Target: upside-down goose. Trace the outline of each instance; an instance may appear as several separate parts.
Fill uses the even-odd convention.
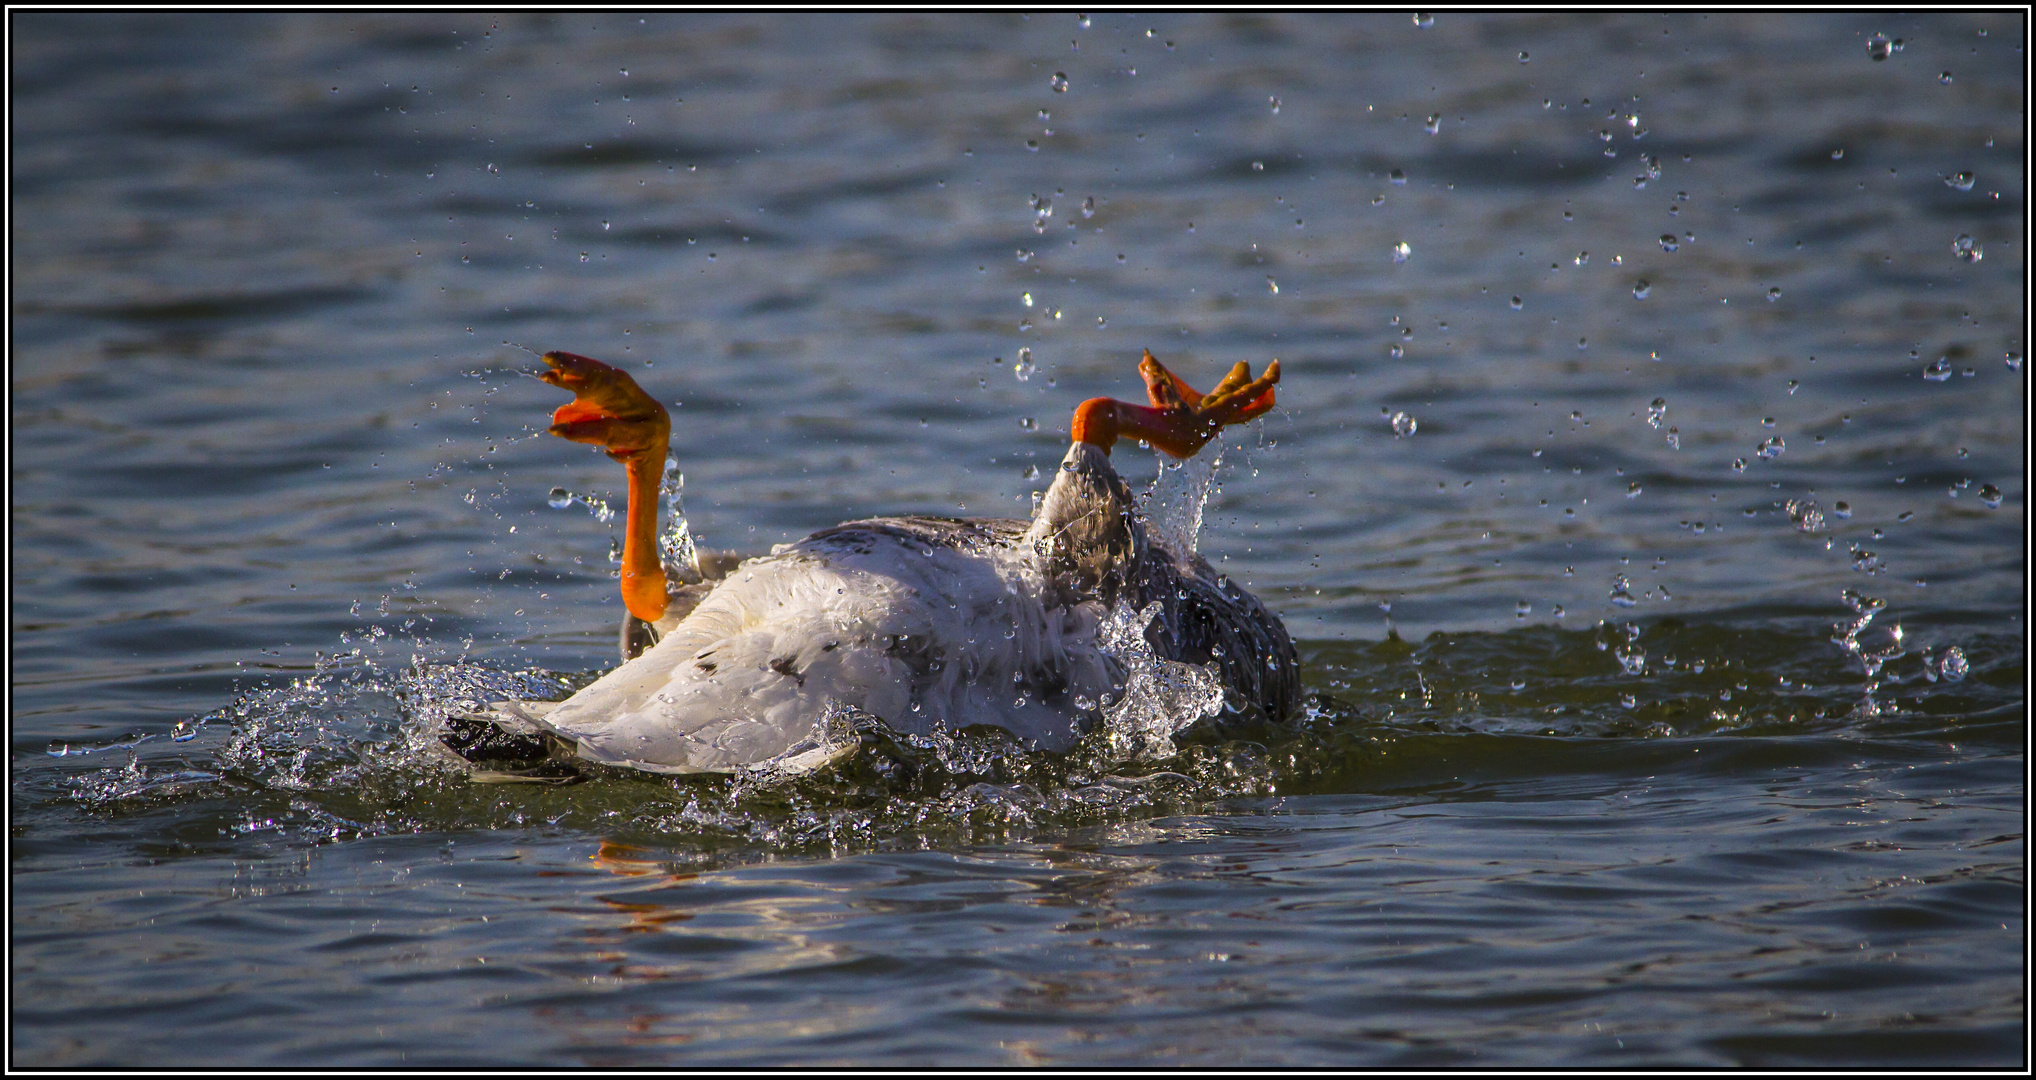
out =
[[[658,549],[659,486],[667,461],[671,419],[664,407],[621,370],[587,357],[554,351],[539,378],[576,396],[553,414],[550,434],[601,447],[627,470],[628,500],[619,587],[628,613],[623,632],[624,662],[561,703],[503,702],[481,717],[453,721],[443,740],[470,760],[499,756],[516,739],[539,739],[560,753],[599,763],[667,773],[728,772],[768,763],[795,769],[831,759],[834,748],[815,742],[816,720],[845,708],[908,735],[992,724],[1032,747],[1064,751],[1128,692],[1123,649],[1106,650],[1106,622],[1128,604],[1152,659],[1208,671],[1222,704],[1276,721],[1292,716],[1300,694],[1296,652],[1278,616],[1191,550],[1174,550],[1146,520],[1109,457],[1119,439],[1137,439],[1175,459],[1189,459],[1225,426],[1249,421],[1273,408],[1278,360],[1255,379],[1242,361],[1208,394],[1199,394],[1146,352],[1139,366],[1150,405],[1091,398],[1073,412],[1070,446],[1030,520],[896,516],[850,521],[747,560],[700,558],[691,566],[663,566]]]

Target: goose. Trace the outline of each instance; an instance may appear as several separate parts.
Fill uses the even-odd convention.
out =
[[[627,472],[627,507],[619,579],[625,608],[622,663],[561,702],[505,702],[447,721],[441,741],[471,764],[545,755],[660,773],[724,773],[765,766],[796,772],[824,765],[846,751],[826,734],[828,717],[876,718],[901,735],[985,725],[1003,729],[1029,748],[1063,751],[1141,692],[1126,657],[1138,653],[1182,699],[1158,704],[1213,714],[1225,706],[1278,722],[1294,715],[1300,692],[1298,657],[1280,617],[1195,552],[1148,522],[1110,457],[1120,439],[1137,439],[1175,460],[1189,459],[1226,426],[1250,421],[1273,408],[1280,364],[1275,358],[1256,379],[1241,361],[1205,396],[1145,352],[1139,366],[1149,405],[1094,397],[1072,414],[1070,446],[1030,520],[902,515],[848,521],[753,558],[701,555],[689,566],[665,566],[658,552],[659,487],[667,462],[671,417],[627,372],[585,356],[553,350],[538,378],[575,395],[552,415],[550,435],[600,447]]]

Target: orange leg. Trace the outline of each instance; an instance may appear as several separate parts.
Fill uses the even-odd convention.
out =
[[[549,433],[573,441],[598,445],[627,468],[628,500],[621,572],[621,592],[627,609],[638,618],[653,623],[664,614],[667,603],[666,581],[657,551],[658,491],[669,447],[670,422],[666,408],[642,390],[627,373],[594,359],[555,350],[542,356],[550,369],[539,374],[544,381],[575,393],[575,400],[555,410]]]
[[[1139,370],[1146,384],[1150,406],[1139,406],[1107,398],[1089,399],[1075,410],[1072,427],[1073,441],[1093,444],[1107,453],[1120,435],[1139,438],[1175,458],[1190,458],[1225,426],[1249,421],[1269,411],[1275,405],[1274,387],[1281,377],[1278,359],[1272,360],[1263,374],[1254,380],[1246,362],[1240,362],[1206,395],[1197,392],[1145,351]]]

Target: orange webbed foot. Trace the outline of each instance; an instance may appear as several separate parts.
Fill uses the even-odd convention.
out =
[[[669,414],[659,402],[640,388],[626,372],[596,360],[568,352],[552,351],[542,356],[550,369],[538,374],[543,381],[575,393],[575,400],[555,410],[549,433],[573,441],[601,446],[616,460],[626,462],[636,456],[654,456],[661,465],[669,443]]]
[[[575,393],[574,400],[555,410],[549,433],[570,440],[599,446],[628,470],[628,503],[620,579],[622,597],[631,614],[642,621],[656,623],[668,607],[666,579],[660,563],[656,538],[659,488],[669,448],[670,422],[667,410],[618,368],[577,354],[553,350],[542,357],[550,369],[538,374],[543,381]]]
[[[1279,361],[1272,360],[1262,375],[1253,379],[1248,363],[1240,362],[1206,395],[1198,392],[1146,351],[1138,367],[1147,387],[1150,408],[1103,398],[1093,399],[1077,409],[1074,425],[1074,441],[1091,443],[1107,451],[1120,434],[1138,438],[1174,457],[1184,459],[1193,455],[1225,426],[1246,422],[1268,412],[1276,403],[1274,387],[1280,378]]]

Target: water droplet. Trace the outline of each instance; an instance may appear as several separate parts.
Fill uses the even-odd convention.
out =
[[[1793,525],[1800,531],[1807,533],[1815,532],[1825,525],[1821,508],[1812,500],[1789,500],[1784,507]]]
[[[1953,240],[1952,249],[1957,257],[1968,263],[1975,263],[1981,260],[1983,256],[1983,248],[1967,234],[1960,234]]]
[[[1277,95],[1269,97],[1270,111],[1274,114],[1279,113],[1281,108],[1281,100]]]
[[[1067,75],[1063,72],[1056,72],[1052,78],[1050,84],[1053,91],[1058,92],[1063,92],[1067,91],[1069,85]]]
[[[1523,299],[1518,296],[1513,296],[1510,300],[1509,305],[1511,309],[1517,311],[1522,309],[1524,305]]]
[[[2021,354],[2012,352],[2008,352],[2004,354],[2004,362],[2008,369],[2014,371],[2019,371],[2022,366],[2023,359]]]
[[[1782,290],[1778,287],[1771,287],[1767,293],[1767,299],[1771,302],[1776,302],[1782,297]]]
[[[1843,159],[1845,152],[1843,148],[1840,148],[1830,151],[1830,159],[1835,161]]]
[[[1389,347],[1389,356],[1394,359],[1399,359],[1405,356],[1405,349],[1403,345],[1396,343]]]
[[[1949,646],[1944,652],[1939,662],[1940,675],[1944,680],[1953,682],[1962,681],[1969,671],[1969,665],[1961,650],[1956,646]]]
[[[1393,261],[1396,263],[1404,263],[1411,256],[1411,247],[1407,242],[1402,241],[1393,248]]]
[[[1021,475],[1022,479],[1031,480],[1036,479],[1040,476],[1040,471],[1036,463],[1028,465]]]
[[[1650,284],[1647,280],[1643,279],[1636,282],[1632,292],[1635,299],[1643,300],[1647,298],[1651,290]]]
[[[1673,234],[1662,234],[1659,238],[1659,242],[1664,251],[1669,252],[1675,252],[1678,248],[1678,238]]]
[[[1883,34],[1875,33],[1867,43],[1867,48],[1870,58],[1876,62],[1887,60],[1892,51],[1890,42]]]
[[[1532,604],[1526,600],[1521,600],[1516,603],[1515,612],[1516,618],[1523,619],[1527,617],[1532,611]]]
[[[1424,125],[1425,131],[1429,134],[1434,135],[1439,133],[1441,118],[1439,114],[1431,114],[1427,119]]]
[[[1278,294],[1279,290],[1279,286],[1274,278],[1269,275],[1266,278],[1271,294]]]
[[[1589,251],[1582,251],[1573,260],[1574,264],[1578,266],[1582,266],[1588,263],[1590,255]]]
[[[550,490],[547,502],[551,508],[561,510],[568,508],[574,500],[573,494],[563,487],[555,487]]]
[[[1954,77],[1951,71],[1947,70],[1941,72],[1938,78],[1939,82],[1944,85],[1949,85],[1953,83]]]
[[[1637,602],[1630,592],[1630,582],[1624,574],[1615,574],[1612,587],[1608,597],[1611,603],[1617,606],[1626,607],[1634,606]],[[1621,659],[1625,664],[1625,658],[1622,654]]]
[[[1630,499],[1635,498],[1642,493],[1643,487],[1638,481],[1630,482],[1625,496]]]
[[[1937,382],[1945,382],[1951,377],[1952,367],[1947,357],[1941,357],[1924,370],[1923,377],[1926,381]]]
[[[1395,412],[1389,421],[1396,437],[1410,437],[1417,431],[1418,423],[1415,418],[1404,412]]]
[[[1416,12],[1413,17],[1414,25],[1420,28],[1428,28],[1433,26],[1434,19],[1432,14],[1424,12]]]
[[[1973,188],[1976,179],[1974,173],[1970,171],[1962,171],[1945,177],[1944,181],[1946,185],[1961,191],[1969,191]]]
[[[1999,488],[1993,484],[1989,483],[1981,486],[1978,496],[1983,504],[1989,509],[1998,509],[2003,501],[2003,495]]]
[[[1093,196],[1086,198],[1081,209],[1082,215],[1085,219],[1092,218],[1095,212],[1095,201]]]
[[[601,224],[604,231],[610,231],[611,227],[611,222],[607,220],[603,220]]]
[[[1774,436],[1760,444],[1756,451],[1756,455],[1763,459],[1770,460],[1779,456],[1786,449],[1784,439],[1780,436]]]
[[[1035,365],[1033,361],[1032,351],[1028,346],[1019,350],[1013,365],[1013,373],[1018,382],[1028,382],[1035,369]]]
[[[1518,53],[1518,61],[1522,64],[1528,63],[1530,59],[1528,51],[1522,51]]]
[[[1036,419],[1028,416],[1021,419],[1020,424],[1021,428],[1028,431],[1037,430],[1038,425]]]
[[[1735,458],[1731,465],[1732,470],[1736,473],[1743,473],[1747,467],[1747,461],[1743,458]]]
[[[1400,169],[1395,168],[1389,172],[1389,179],[1392,184],[1397,185],[1404,185],[1407,181],[1405,173]]]
[[[1668,407],[1665,398],[1658,397],[1649,403],[1647,421],[1651,427],[1659,429]]]

